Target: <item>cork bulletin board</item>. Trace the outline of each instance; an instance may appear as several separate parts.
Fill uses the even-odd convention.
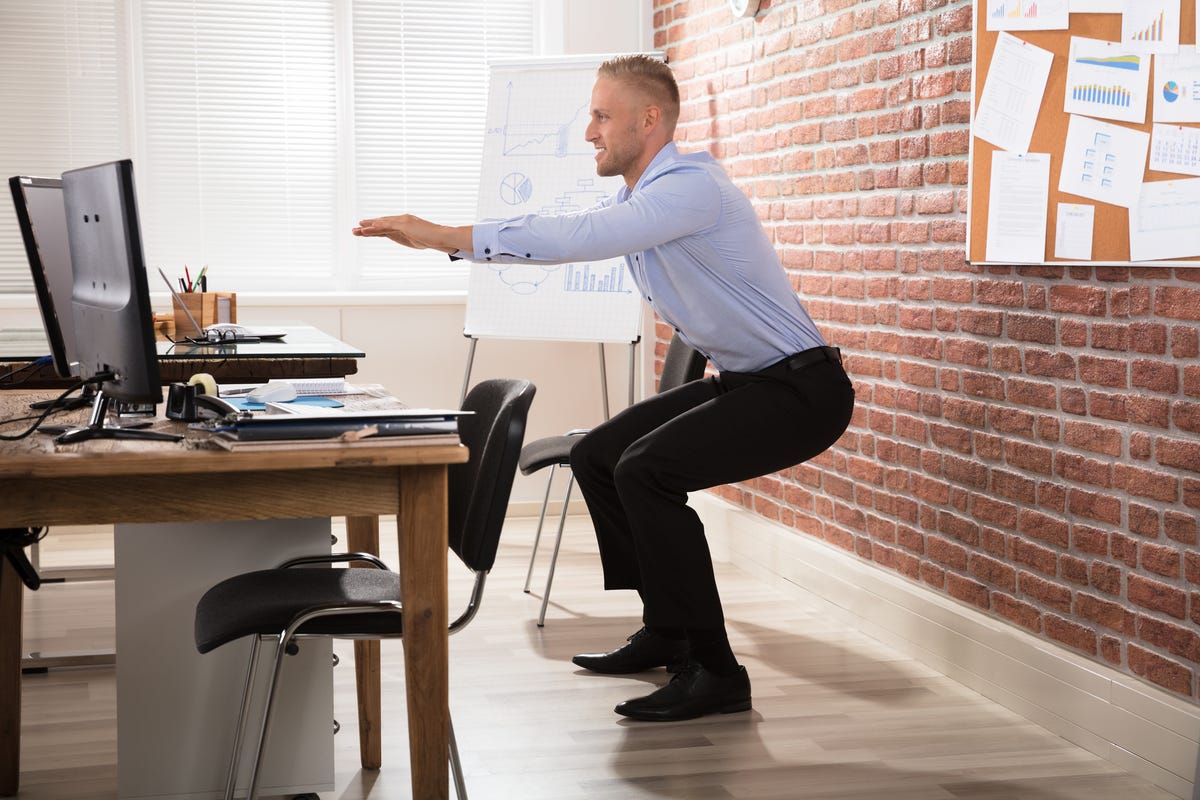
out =
[[[972,116],[967,245],[969,263],[1010,263],[1200,266],[1200,250],[1138,260],[1131,258],[1130,208],[1060,190],[1060,177],[1069,156],[1064,154],[1073,115],[1065,109],[1073,37],[1122,43],[1122,13],[1070,13],[1067,30],[1009,30],[1005,34],[1053,55],[1027,153],[1049,155],[1049,195],[1046,210],[1045,247],[1040,259],[988,260],[989,202],[992,198],[993,156],[1000,148],[979,136],[980,106],[984,90],[1002,32],[988,29],[988,14],[1038,13],[1031,0],[975,0]],[[1059,203],[1094,207],[1090,258],[1055,256]],[[1144,122],[1100,118],[1100,122],[1142,132],[1149,138],[1154,129],[1156,93],[1193,90],[1200,99],[1200,85],[1179,87],[1156,75],[1160,55],[1139,57],[1148,59],[1150,72]],[[1196,0],[1182,0],[1179,10],[1179,46],[1196,44]],[[1141,182],[1200,180],[1196,173],[1185,174],[1149,169],[1150,158],[1143,160]],[[1200,122],[1170,123],[1184,133],[1200,136]],[[1200,230],[1200,213],[1192,224]],[[1139,239],[1139,253],[1153,252],[1143,248]],[[1079,92],[1078,84],[1070,91]]]

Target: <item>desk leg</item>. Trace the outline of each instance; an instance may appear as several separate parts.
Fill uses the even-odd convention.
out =
[[[412,796],[424,800],[449,800],[448,747],[449,738],[447,553],[448,549],[447,488],[447,469],[445,465],[425,465],[401,469],[399,541],[402,602],[404,609],[404,650],[412,780]]]
[[[20,759],[22,612],[24,585],[12,564],[0,550],[0,796],[11,796],[17,793],[19,785]]]
[[[363,769],[376,770],[381,767],[381,695],[380,642],[376,640],[354,641],[354,650],[357,692],[360,751],[360,762]],[[352,552],[365,552],[375,555],[379,555],[379,528],[378,517],[348,517],[346,521],[348,550]]]

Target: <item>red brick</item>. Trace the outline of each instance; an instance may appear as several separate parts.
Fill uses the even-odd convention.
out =
[[[945,574],[947,592],[951,597],[978,607],[985,610],[989,608],[989,593],[985,585],[952,572]]]
[[[1112,596],[1119,596],[1122,588],[1122,570],[1118,567],[1107,562],[1093,561],[1089,571],[1089,585],[1098,590]]]
[[[1097,655],[1097,636],[1095,631],[1091,629],[1053,614],[1047,613],[1043,618],[1047,637],[1092,655]]]
[[[1130,603],[1149,610],[1167,614],[1178,619],[1185,618],[1187,596],[1183,590],[1171,585],[1131,573],[1127,578],[1127,596]]]
[[[1158,685],[1190,698],[1193,692],[1194,676],[1193,671],[1178,663],[1131,643],[1127,647],[1129,666],[1132,672]]]
[[[1190,661],[1200,663],[1200,635],[1193,629],[1141,615],[1138,621],[1137,632],[1140,639]]]
[[[969,570],[971,575],[985,582],[1010,592],[1016,591],[1016,580],[1017,572],[1012,566],[994,558],[975,553],[969,557]]]
[[[1074,513],[1096,521],[1115,525],[1120,524],[1121,514],[1121,504],[1119,498],[1110,495],[1076,489],[1072,489],[1069,493],[1068,503],[1070,510]]]
[[[1164,466],[1181,468],[1194,472],[1200,472],[1200,441],[1188,441],[1158,437],[1155,442],[1155,451],[1157,455],[1158,462]]]
[[[1163,530],[1168,538],[1187,545],[1196,546],[1196,518],[1192,515],[1188,515],[1175,511],[1165,511],[1163,515]]]
[[[1104,626],[1119,633],[1133,635],[1135,631],[1136,615],[1117,602],[1106,600],[1081,592],[1075,598],[1075,612],[1076,616]]]
[[[1071,589],[1058,583],[1042,578],[1030,572],[1020,571],[1018,577],[1018,586],[1020,592],[1044,604],[1059,610],[1064,613],[1071,613],[1073,596]]]
[[[1181,554],[1176,547],[1160,545],[1148,542],[1141,544],[1141,564],[1144,569],[1155,574],[1170,578],[1179,578],[1181,574]]]
[[[1007,620],[1036,633],[1041,632],[1041,614],[1036,606],[1019,600],[1001,592],[993,592],[991,600],[993,610]]]
[[[1102,635],[1100,641],[1100,648],[1102,657],[1110,664],[1120,666],[1122,659],[1122,642],[1114,636]]]

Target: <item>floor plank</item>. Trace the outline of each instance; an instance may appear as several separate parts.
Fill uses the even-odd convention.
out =
[[[604,678],[571,666],[571,654],[615,647],[639,626],[636,597],[630,592],[603,592],[589,522],[583,517],[569,520],[545,628],[535,626],[549,542],[534,578],[535,593],[522,593],[534,519],[511,520],[478,617],[451,641],[451,704],[471,797],[540,800],[668,798],[707,800],[1167,800],[1171,795],[1073,745],[920,664],[829,620],[725,564],[718,568],[732,645],[753,680],[754,711],[668,724],[629,722],[611,712],[616,702],[651,691],[666,673]],[[32,800],[115,799],[115,689],[112,670],[80,668],[26,676],[24,686],[22,799]],[[402,656],[398,642],[383,642],[383,770],[369,773],[359,770],[351,645],[338,643],[343,665],[335,669],[337,787],[325,800],[390,800],[409,797]],[[26,596],[27,650],[92,649],[113,642],[111,583],[90,582],[53,586]],[[44,565],[106,559],[106,531],[73,531],[43,547]],[[469,578],[452,563],[451,613],[465,601]],[[383,521],[384,560],[395,547],[394,522]]]

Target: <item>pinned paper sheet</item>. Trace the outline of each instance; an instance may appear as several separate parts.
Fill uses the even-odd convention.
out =
[[[1052,52],[1035,46],[1007,33],[1000,33],[998,38],[972,130],[974,135],[1003,149],[1015,152],[1027,152],[1041,105],[1053,58]]]
[[[1150,56],[1136,53],[1120,44],[1101,40],[1072,36],[1070,45],[1064,100],[1064,112],[1141,124],[1145,122],[1150,65]]]
[[[1092,249],[1095,207],[1091,205],[1079,204],[1059,203],[1057,207],[1057,215],[1055,245],[1055,258],[1089,262],[1092,258]]]
[[[1045,253],[1049,184],[1050,154],[1032,153],[1019,154],[997,151],[993,153],[989,197],[986,260],[1005,263],[1038,263],[1045,260]]]
[[[1136,204],[1140,190],[1150,137],[1148,133],[1079,116],[1072,115],[1068,124],[1058,191],[1128,208]]]
[[[1154,124],[1152,130],[1149,166],[1152,170],[1200,176],[1200,129],[1173,125]]]
[[[1178,52],[1180,41],[1180,0],[1126,0],[1122,13],[1122,46],[1134,52],[1149,54]]]
[[[1068,28],[1070,10],[1068,0],[987,0],[987,30],[992,31],[1019,30],[1063,30]]]
[[[1138,201],[1129,213],[1131,260],[1138,261],[1200,256],[1200,227],[1195,223],[1200,217],[1200,178],[1178,180],[1150,182],[1143,184]]]
[[[1153,121],[1167,123],[1200,122],[1200,55],[1194,45],[1187,45],[1180,48],[1177,54],[1159,55],[1154,57]]]

